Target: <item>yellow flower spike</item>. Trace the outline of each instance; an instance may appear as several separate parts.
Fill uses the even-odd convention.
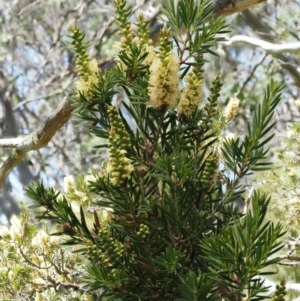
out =
[[[181,94],[180,100],[178,105],[177,108],[180,115],[189,116],[194,110],[198,108],[199,104],[204,100],[205,96],[205,94],[203,90],[203,80],[200,75],[199,72],[194,72],[192,71],[187,75],[185,79],[186,85],[183,90]]]
[[[153,62],[150,67],[150,74],[148,91],[149,99],[149,104],[155,108],[165,107],[168,109],[175,108],[178,102],[180,93],[179,86],[180,81],[179,68],[179,59],[174,53],[170,52],[163,60],[157,56],[154,58]]]
[[[108,113],[111,126],[111,129],[109,133],[109,152],[110,158],[107,167],[107,172],[111,175],[110,180],[113,185],[122,185],[130,176],[134,168],[130,161],[126,156],[127,152],[125,148],[129,146],[129,136],[125,129],[124,125],[119,115],[117,109],[113,106],[108,107]]]

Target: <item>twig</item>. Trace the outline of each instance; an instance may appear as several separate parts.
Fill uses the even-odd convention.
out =
[[[265,53],[265,54],[261,60],[255,65],[252,71],[243,84],[243,85],[240,90],[238,94],[237,93],[237,98],[239,98],[239,97],[242,93],[244,89],[248,83],[252,78],[254,74],[257,69],[263,62],[266,58],[267,57],[267,53]]]

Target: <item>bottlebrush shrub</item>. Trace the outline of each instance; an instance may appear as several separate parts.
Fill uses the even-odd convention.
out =
[[[209,92],[204,90],[205,73],[203,67],[210,54],[214,55],[212,48],[226,29],[223,19],[214,17],[211,2],[195,0],[164,1],[163,18],[165,24],[161,30],[158,46],[149,38],[148,21],[139,16],[135,31],[128,19],[132,12],[123,0],[116,0],[116,22],[120,29],[119,51],[112,69],[104,71],[98,70],[96,61],[88,55],[83,32],[74,25],[70,26],[70,38],[77,57],[76,65],[79,78],[75,84],[74,101],[76,113],[85,123],[91,133],[99,138],[99,148],[107,149],[109,156],[107,162],[101,162],[101,168],[93,172],[93,178],[80,191],[89,198],[78,198],[79,192],[72,191],[78,205],[76,211],[70,194],[62,196],[40,183],[27,189],[27,195],[33,199],[38,209],[37,218],[49,220],[59,228],[58,233],[69,237],[64,243],[78,246],[78,252],[88,260],[82,280],[96,300],[263,300],[267,289],[261,276],[270,274],[269,266],[280,260],[272,255],[282,248],[279,239],[283,234],[281,225],[264,219],[270,199],[268,195],[259,191],[254,192],[248,201],[248,211],[244,215],[234,204],[235,199],[246,191],[240,180],[256,171],[269,169],[265,145],[272,137],[272,118],[283,87],[272,81],[261,98],[261,104],[247,124],[247,134],[243,139],[235,135],[226,136],[226,127],[233,122],[238,109],[238,100],[233,96],[225,110],[218,104],[222,85],[220,76],[216,75]]]

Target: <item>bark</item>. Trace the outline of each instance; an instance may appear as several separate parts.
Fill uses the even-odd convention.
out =
[[[73,108],[70,101],[67,96],[66,96],[59,107],[57,108],[41,127],[32,133],[31,134],[16,138],[9,138],[0,140],[0,146],[9,148],[13,149],[9,157],[5,160],[0,168],[0,188],[2,187],[9,172],[17,165],[21,162],[27,153],[32,150],[37,150],[47,145],[48,143],[58,130],[69,120],[74,109]]]
[[[229,15],[235,13],[240,12],[256,4],[261,3],[267,1],[265,0],[214,0],[214,11],[217,17]]]

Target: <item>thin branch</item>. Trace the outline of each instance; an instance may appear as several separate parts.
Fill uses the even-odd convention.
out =
[[[278,265],[287,266],[294,266],[292,267],[299,266],[300,264],[300,262],[279,262]]]
[[[0,188],[2,188],[6,178],[11,169],[20,163],[25,156],[27,152],[33,150],[37,150],[47,145],[57,131],[69,120],[74,109],[71,104],[70,99],[66,96],[62,101],[60,105],[51,115],[46,121],[41,128],[37,129],[32,133],[22,137],[3,139],[0,140],[0,146],[13,148],[10,155],[5,161],[0,168]]]
[[[30,11],[35,9],[41,0],[38,0],[34,2],[25,7],[20,11],[18,15],[20,16],[20,15],[30,12]]]
[[[237,98],[239,98],[239,97],[242,93],[247,84],[249,83],[254,75],[254,74],[257,69],[263,62],[266,58],[267,56],[267,52],[263,57],[254,67],[252,71],[247,78],[243,84],[243,85],[237,95]]]
[[[300,263],[300,258],[299,256],[285,255],[279,255],[276,257],[279,257],[281,259],[285,259],[294,261]]]
[[[22,101],[19,101],[13,108],[14,111],[18,109],[28,103],[41,99],[46,100],[49,98],[59,94],[63,94],[73,83],[74,82],[75,74],[65,82],[63,86],[56,89],[50,93],[46,95],[42,95],[36,94],[39,92],[37,91],[42,91],[45,87],[53,85],[54,82],[59,78],[68,77],[66,76],[70,75],[71,71],[67,70],[58,75],[56,75],[52,77],[45,82],[35,88],[35,90],[29,97]]]
[[[300,49],[300,42],[281,44],[275,44],[259,39],[245,36],[241,35],[237,35],[230,38],[230,40],[223,43],[224,45],[229,46],[236,44],[243,43],[245,43],[249,45],[259,47],[266,51],[267,52],[272,54],[276,54],[284,52],[298,52]]]
[[[277,264],[281,265],[286,266],[299,266],[300,264],[300,256],[294,255],[292,255],[296,250],[299,245],[300,239],[300,234],[295,241],[291,241],[293,242],[293,244],[290,250],[285,254],[275,256],[278,258],[280,258],[280,260],[289,260],[293,262],[281,261]]]
[[[267,0],[215,0],[214,3],[214,11],[217,17],[222,16],[224,16],[243,11],[252,6],[266,1]]]

